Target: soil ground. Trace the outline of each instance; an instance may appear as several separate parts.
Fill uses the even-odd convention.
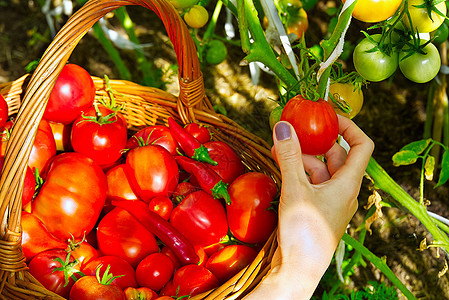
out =
[[[365,103],[361,113],[353,120],[374,140],[376,147],[373,156],[390,175],[408,192],[416,198],[420,195],[418,190],[420,174],[419,164],[405,167],[393,167],[391,160],[392,155],[405,145],[411,142],[422,138],[424,123],[426,116],[426,106],[429,84],[415,85],[398,74],[391,82],[371,83],[364,89]],[[419,245],[424,238],[431,239],[425,228],[413,217],[396,208],[383,208],[383,216],[374,223],[372,234],[366,237],[365,245],[379,257],[385,257],[387,263],[394,272],[419,299],[449,299],[449,278],[447,274],[439,278],[437,273],[444,268],[444,253],[440,257],[435,249],[418,251]],[[244,56],[238,47],[230,47],[228,60],[216,67],[205,67],[203,71],[205,80],[206,92],[213,103],[224,106],[230,116],[247,129],[270,141],[271,133],[267,119],[277,97],[274,79],[270,74],[262,73],[259,85],[252,85],[247,67],[242,67],[238,64]],[[13,81],[25,73],[24,68],[29,62],[39,59],[50,41],[47,23],[37,2],[32,0],[0,0],[0,82]],[[149,57],[155,61],[156,65],[163,68],[176,62],[165,33],[161,28],[161,23],[150,13],[133,7],[128,10],[138,25],[137,31],[142,42],[153,43],[153,46],[145,50]],[[102,77],[105,73],[111,78],[120,78],[116,69],[91,33],[82,39],[71,58],[71,62],[84,66],[90,73]],[[448,184],[433,190],[433,183],[427,183],[424,197],[430,201],[429,210],[449,218],[448,202],[449,198]],[[323,12],[322,7],[330,3],[323,1],[310,15],[311,44],[321,40],[325,30],[323,26],[327,17]],[[371,265],[357,269],[351,278],[353,282],[350,288],[359,288],[374,280],[384,280],[384,275]],[[359,211],[353,220],[351,234],[357,236],[355,229],[361,224],[366,213],[364,207],[371,192],[371,183],[365,179],[359,198]],[[347,36],[354,41],[361,37],[360,30],[363,25],[354,21]],[[132,51],[120,51],[132,71],[135,61]],[[172,76],[173,83],[166,87],[176,93],[176,78]]]

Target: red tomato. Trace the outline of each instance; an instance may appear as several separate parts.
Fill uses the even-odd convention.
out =
[[[172,195],[175,202],[176,201],[178,203],[182,201],[187,195],[200,189],[201,188],[199,188],[191,183],[186,181],[182,181],[184,182],[180,182],[176,187],[175,190]]]
[[[56,155],[56,144],[54,139],[52,130],[49,124],[46,120],[41,120],[39,125],[33,145],[29,159],[28,164],[34,173],[36,168],[39,172],[43,171],[47,164],[50,159]]]
[[[189,133],[194,137],[202,144],[209,142],[211,139],[211,135],[208,129],[204,126],[197,123],[190,123],[185,126],[185,130]]]
[[[30,213],[22,211],[21,219],[22,235],[22,250],[25,257],[28,263],[36,254],[44,251],[54,249],[65,249],[68,245],[63,241],[58,239],[52,235],[48,232],[45,226],[37,217]]]
[[[179,260],[174,253],[169,247],[164,245],[161,249],[160,253],[161,253],[167,256],[172,260],[174,267],[175,270],[179,269],[182,265]]]
[[[170,219],[170,223],[194,245],[205,246],[217,243],[227,236],[228,227],[225,210],[221,202],[202,190],[187,195],[185,199],[175,208],[173,210]]]
[[[8,117],[8,106],[6,101],[4,97],[0,93],[0,127],[2,127],[6,124]]]
[[[119,164],[106,172],[107,181],[108,185],[107,196],[107,201],[108,203],[113,200],[139,200],[137,196],[133,190],[131,186],[128,178],[125,172],[125,164]]]
[[[118,160],[122,154],[122,150],[125,149],[127,141],[127,125],[120,113],[112,110],[103,106],[92,106],[76,119],[72,126],[71,137],[71,141],[74,151],[85,155],[89,157],[99,164],[103,166],[111,164]]]
[[[159,215],[166,220],[168,220],[173,209],[173,204],[170,198],[169,198],[165,196],[158,196],[153,198],[152,198],[149,203],[149,209],[155,212]]]
[[[160,291],[165,285],[172,277],[174,273],[174,264],[172,260],[166,255],[161,253],[152,253],[143,259],[138,265],[136,269],[136,278],[139,286],[147,287],[155,291]]]
[[[72,300],[125,300],[125,294],[119,286],[112,282],[108,282],[108,273],[111,277],[116,275],[106,272],[106,274],[101,277],[93,276],[85,276],[81,278],[75,283],[71,289],[69,299]]]
[[[160,145],[168,151],[173,155],[177,155],[178,144],[172,135],[168,127],[161,125],[152,125],[144,128],[140,130],[131,137],[128,141],[126,147],[128,149],[132,149],[144,145]]]
[[[114,208],[102,218],[97,228],[97,241],[100,252],[104,255],[112,255],[120,257],[124,259],[134,267],[136,267],[143,258],[152,253],[159,252],[159,249],[154,235],[150,232],[134,217],[129,213],[127,211],[120,208]]]
[[[68,247],[68,250],[70,250],[72,256],[78,260],[81,268],[85,266],[91,261],[97,258],[99,255],[98,251],[85,240],[78,242],[77,243],[71,240],[70,239]]]
[[[129,287],[137,287],[136,277],[134,268],[125,260],[119,257],[115,256],[107,256],[102,256],[95,259],[90,262],[80,270],[86,275],[95,275],[97,269],[100,265],[103,266],[100,270],[100,276],[104,276],[103,275],[106,269],[106,266],[110,265],[109,273],[111,273],[115,276],[125,275],[112,280],[116,284],[123,290]]]
[[[32,203],[32,210],[35,215],[44,222],[50,232],[58,238],[65,240],[72,237],[80,238],[91,231],[96,223],[105,202],[106,196],[107,184],[106,177],[101,168],[90,159],[79,153],[67,152],[58,155],[52,160],[45,178],[46,180],[36,198]]]
[[[236,238],[244,242],[253,244],[265,242],[269,237],[276,227],[277,221],[277,215],[275,211],[269,208],[277,193],[277,186],[270,177],[262,173],[254,172],[250,172],[240,176],[229,186],[228,190],[231,200],[231,204],[227,206],[227,217],[229,225],[229,229]]]
[[[160,295],[176,296],[178,297],[182,296],[187,295],[193,296],[207,291],[215,288],[219,286],[219,283],[216,277],[208,270],[205,267],[193,264],[189,264],[182,267],[175,272],[172,282],[167,285],[161,292]]]
[[[142,287],[136,288],[129,287],[124,290],[126,300],[153,300],[157,298],[159,298],[158,297],[157,293],[152,290],[151,289],[146,287]],[[171,297],[170,300],[174,300]]]
[[[95,87],[92,79],[87,71],[78,65],[71,64],[67,64],[62,70],[57,79],[49,98],[43,118],[50,121],[66,124],[72,123],[82,112],[93,104],[95,97]]]
[[[71,276],[79,271],[79,267],[72,256],[71,258],[70,256],[68,264],[65,264],[68,254],[65,250],[59,249],[55,249],[42,252],[36,255],[29,263],[29,272],[47,289],[65,298],[67,298],[72,287],[75,281]],[[68,279],[67,283],[65,279],[66,275]],[[62,260],[63,264],[60,264]]]
[[[220,141],[214,141],[203,144],[208,150],[210,158],[218,163],[216,166],[208,165],[217,173],[218,173],[223,180],[223,182],[230,184],[234,179],[241,175],[245,172],[245,168],[238,154],[234,151],[232,147],[225,143]]]
[[[208,269],[216,276],[220,283],[224,283],[235,275],[240,271],[247,266],[254,260],[257,255],[257,251],[253,248],[245,245],[229,245],[224,248],[210,256],[206,264],[206,268]]]
[[[321,155],[327,152],[335,143],[338,137],[338,118],[330,103],[322,99],[314,101],[304,99],[301,95],[297,95],[288,101],[284,108],[280,120],[289,122],[294,127],[301,145],[301,149],[304,154],[317,155]]]
[[[149,146],[138,147],[129,151],[126,160],[126,172],[133,188],[141,199],[147,203],[154,197],[159,196],[165,196],[170,197],[178,183],[179,173],[178,164],[170,153],[163,147],[156,145],[147,145]]]

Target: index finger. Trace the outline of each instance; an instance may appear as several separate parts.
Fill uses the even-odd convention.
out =
[[[350,147],[346,160],[342,167],[334,174],[333,178],[336,179],[342,178],[346,182],[352,184],[355,182],[361,182],[366,168],[369,162],[372,153],[374,149],[374,143],[355,123],[347,118],[338,115],[339,121],[339,133],[346,141]]]

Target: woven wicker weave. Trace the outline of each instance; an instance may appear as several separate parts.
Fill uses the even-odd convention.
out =
[[[0,215],[3,216],[0,229],[0,286],[1,296],[5,299],[64,299],[44,288],[29,274],[21,248],[21,199],[25,170],[39,122],[41,119],[52,88],[56,79],[78,42],[97,21],[111,11],[123,5],[139,5],[154,11],[162,21],[175,50],[179,66],[179,83],[180,91],[178,96],[156,89],[121,80],[109,80],[117,102],[126,106],[124,114],[130,130],[137,130],[145,126],[157,124],[166,124],[167,117],[171,116],[184,123],[195,122],[206,125],[212,131],[214,140],[221,140],[231,145],[239,154],[248,170],[260,171],[270,175],[280,185],[280,173],[271,157],[270,148],[263,140],[245,130],[227,117],[214,112],[204,90],[204,85],[194,44],[184,23],[173,6],[164,0],[91,0],[73,15],[60,31],[46,51],[32,76],[26,75],[13,82],[0,84],[0,93],[6,98],[11,114],[17,114],[16,119],[7,148],[4,166],[0,182]],[[253,263],[220,287],[190,299],[238,299],[253,289],[270,269],[270,262],[276,246],[276,231],[271,236]],[[93,77],[97,92],[96,100],[107,96],[106,85],[103,79]]]

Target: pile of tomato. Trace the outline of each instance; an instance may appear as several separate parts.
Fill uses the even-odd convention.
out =
[[[277,185],[265,174],[246,170],[239,155],[227,143],[212,140],[208,128],[194,123],[182,126],[173,118],[168,118],[168,126],[160,125],[147,126],[136,132],[128,132],[126,120],[117,107],[105,104],[94,104],[95,88],[90,76],[83,68],[69,63],[63,69],[53,89],[43,118],[40,123],[29,160],[22,198],[22,248],[31,274],[48,289],[68,299],[97,299],[101,294],[106,299],[153,299],[173,296],[194,295],[220,286],[254,260],[258,252],[277,225],[276,200],[278,193]],[[14,120],[10,119],[2,127],[0,155],[5,156],[5,149]]]

